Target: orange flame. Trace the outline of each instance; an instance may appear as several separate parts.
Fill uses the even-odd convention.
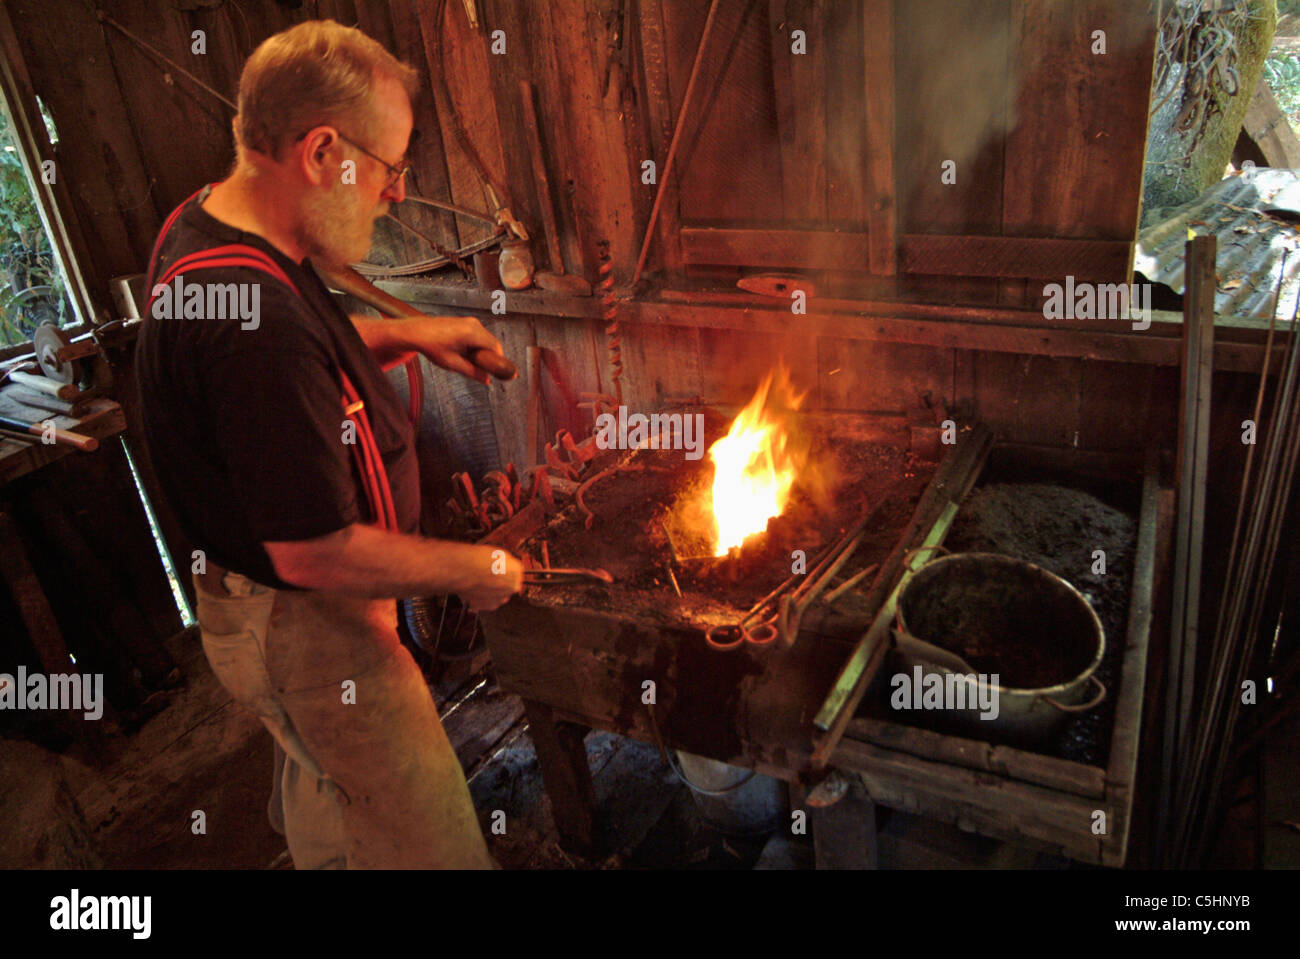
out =
[[[733,422],[727,435],[710,446],[709,454],[715,469],[712,488],[712,510],[715,528],[714,555],[721,557],[742,545],[747,537],[764,531],[770,519],[782,514],[798,471],[797,457],[791,446],[780,407],[795,409],[802,398],[793,395],[786,369],[782,367],[763,381],[754,396]]]

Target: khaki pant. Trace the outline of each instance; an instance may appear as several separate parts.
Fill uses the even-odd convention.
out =
[[[432,697],[415,662],[400,643],[396,630],[396,603],[311,591],[277,591],[232,572],[211,571],[195,580],[203,647],[215,674],[239,704],[260,718],[277,742],[279,801],[272,792],[272,825],[281,821],[296,868],[492,868],[460,765],[441,726]]]

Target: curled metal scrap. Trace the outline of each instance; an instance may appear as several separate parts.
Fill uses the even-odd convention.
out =
[[[1235,96],[1241,87],[1236,67],[1237,47],[1236,37],[1244,28],[1249,16],[1247,6],[1243,1],[1223,8],[1217,2],[1174,2],[1165,14],[1157,39],[1155,90],[1162,90],[1170,80],[1170,72],[1176,62],[1187,67],[1181,84],[1174,87],[1182,91],[1181,104],[1174,126],[1178,132],[1195,131],[1191,146],[1195,147],[1209,118],[1222,111],[1221,100]],[[1171,89],[1151,110],[1153,117],[1175,91]]]
[[[1185,246],[1189,229],[1198,234],[1214,234],[1218,240],[1218,284],[1214,306],[1218,315],[1266,322],[1273,312],[1273,299],[1288,244],[1294,249],[1300,240],[1300,228],[1295,221],[1300,215],[1300,170],[1258,169],[1250,176],[1232,176],[1218,182],[1193,202],[1171,211],[1167,217],[1141,230],[1137,240],[1134,269],[1153,283],[1161,283],[1181,295],[1185,289]],[[1283,322],[1292,315],[1300,292],[1300,257],[1292,256],[1285,264],[1285,276],[1277,311]]]

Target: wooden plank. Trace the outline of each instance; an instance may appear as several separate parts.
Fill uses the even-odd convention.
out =
[[[553,38],[548,46],[554,50],[557,107],[542,110],[545,118],[555,115],[563,119],[553,138],[568,151],[561,161],[580,254],[580,263],[570,263],[570,270],[594,283],[599,262],[599,240],[608,240],[616,277],[622,281],[631,276],[641,238],[635,222],[632,193],[641,180],[628,175],[632,167],[639,169],[641,157],[629,158],[623,111],[609,106],[601,88],[613,19],[596,3],[558,4],[538,2],[534,7],[536,32]],[[538,78],[544,107],[547,102],[544,78]]]
[[[654,411],[663,405],[666,397],[703,396],[704,390],[701,363],[701,335],[705,332],[696,328],[686,330],[637,323],[621,325],[622,347],[625,369],[623,378],[625,402],[633,409]]]
[[[112,400],[100,398],[88,401],[85,415],[79,418],[58,415],[48,416],[57,428],[75,431],[103,440],[123,432],[125,428],[125,419],[121,407]],[[33,471],[50,462],[76,452],[66,447],[43,443],[36,436],[37,443],[22,445],[13,442],[0,451],[0,486]],[[46,414],[42,413],[36,421],[45,422]]]
[[[858,740],[878,747],[928,760],[981,771],[1075,795],[1101,799],[1107,795],[1106,770],[1010,747],[938,733],[930,730],[860,717],[849,722],[844,738]]]
[[[788,370],[795,390],[804,394],[814,391],[818,384],[816,341],[800,333],[755,333],[743,334],[727,331],[702,329],[698,333],[701,380],[700,392],[710,401],[740,406],[749,401],[759,383],[782,362]],[[651,369],[659,369],[662,363],[650,358]],[[811,397],[806,397],[800,408],[808,408]]]
[[[443,720],[444,731],[464,770],[471,770],[493,749],[524,715],[524,706],[519,697],[503,692],[498,686],[485,689],[462,704]]]
[[[1110,239],[1130,242],[1135,235],[1140,205],[1156,27],[1155,10],[1123,0],[1091,0],[1045,5],[1034,0],[1012,0],[1010,76],[1017,78],[1019,94],[1012,107],[1016,123],[1006,137],[1003,234]],[[1127,263],[1095,278],[1104,282],[1127,282],[1130,268]],[[1106,53],[1093,53],[1095,30],[1105,31]]]
[[[42,586],[33,569],[25,546],[14,521],[8,512],[0,511],[0,573],[18,610],[29,640],[37,653],[43,670],[47,675],[80,673],[71,657]],[[67,731],[75,735],[87,729],[82,716],[62,709],[58,714],[58,722]],[[25,695],[25,690],[15,690],[20,695]]]
[[[687,227],[681,231],[684,262],[688,264],[711,264],[773,268],[836,269],[866,271],[870,269],[870,236],[865,232],[843,232],[800,230]]]
[[[597,827],[594,789],[583,740],[588,729],[569,723],[556,721],[551,708],[534,700],[525,700],[524,705],[529,725],[529,735],[534,744],[546,790],[562,843],[569,850],[582,854],[592,854],[597,849]]]
[[[1184,307],[1183,359],[1175,473],[1178,479],[1176,541],[1173,577],[1173,598],[1165,711],[1162,792],[1157,835],[1166,838],[1165,817],[1177,818],[1172,809],[1185,769],[1182,765],[1191,746],[1191,713],[1196,678],[1202,555],[1214,329],[1213,302],[1217,284],[1215,268],[1218,241],[1212,236],[1197,236],[1187,243],[1188,294]]]
[[[864,75],[862,88],[864,97],[867,194],[865,198],[872,272],[892,276],[897,272],[897,192],[895,180],[895,74],[894,41],[895,33],[894,0],[869,0],[862,6],[864,22]]]
[[[134,198],[134,202],[152,205],[159,218],[165,218],[174,208],[203,184],[219,180],[228,172],[233,154],[232,110],[184,76],[173,76],[170,68],[113,27],[103,28],[111,63],[125,107],[128,129],[146,164],[150,179],[150,191]],[[192,31],[197,25],[190,14],[169,5],[161,8],[147,0],[129,0],[115,5],[111,14],[118,23],[224,96],[234,101],[237,89],[222,89],[212,66],[215,60],[236,58],[239,50],[222,48],[208,36],[204,55],[192,52]],[[185,130],[185,136],[176,136],[177,130]]]
[[[1046,237],[947,236],[910,234],[899,237],[899,272],[949,276],[1062,278],[1070,273],[1080,282],[1113,279],[1118,268],[1123,273],[1130,255],[1130,243],[1123,242],[1057,239]],[[756,267],[855,270],[872,269],[870,233],[797,230],[687,227],[682,230],[683,256],[687,264],[713,264]]]
[[[911,234],[900,237],[900,272],[979,277],[1027,277],[1064,282],[1065,275],[1073,275],[1077,281],[1124,282],[1131,253],[1131,243],[1127,241],[1076,240],[1045,237],[951,236]]]
[[[1081,360],[1073,358],[995,353],[982,353],[976,355],[976,415],[998,431],[1000,437],[1013,442],[1072,448],[1077,444],[1081,418]]]
[[[1242,131],[1260,150],[1266,166],[1285,169],[1300,168],[1300,143],[1286,115],[1282,112],[1268,83],[1261,79],[1250,102],[1243,123]]]
[[[552,199],[550,180],[547,170],[538,123],[536,105],[536,87],[526,79],[519,82],[519,94],[522,114],[527,140],[528,154],[532,164],[533,181],[542,218],[547,247],[548,261],[553,272],[561,273],[565,271],[556,215]]]
[[[897,169],[902,233],[1001,234],[1003,191],[1003,147],[1007,126],[1010,3],[1005,0],[908,0],[897,5]],[[937,25],[960,24],[961,42],[955,44],[950,32]]]
[[[825,0],[768,0],[768,19],[772,57],[772,75],[775,107],[781,147],[782,201],[785,221],[824,221],[828,219],[826,167],[824,161],[824,147],[826,140],[826,97],[828,60],[824,30]],[[803,30],[808,53],[797,54],[792,51],[791,33]]]
[[[846,738],[838,742],[831,760],[836,768],[856,772],[874,803],[947,822],[985,835],[1014,842],[1027,840],[1053,848],[1078,861],[1100,864],[1107,837],[1092,835],[1092,813],[1097,801],[1020,782],[995,778],[984,772],[935,763]]]
[[[1010,4],[1004,0],[913,0],[896,5],[897,78],[896,82],[897,120],[896,169],[902,233],[1000,235],[1004,181],[1003,146],[1009,121],[1008,101],[1016,87],[1008,78]],[[997,302],[999,283],[990,279],[911,275],[900,276],[900,287],[911,295],[937,302]],[[954,45],[948,32],[934,27],[940,23],[961,24],[962,42]]]
[[[913,343],[949,348],[1114,361],[1141,366],[1177,366],[1179,324],[1154,311],[1152,328],[1144,333],[1124,332],[1110,321],[1059,321],[1046,326],[1040,315],[1026,311],[864,300],[838,301],[810,299],[808,315],[799,318],[800,328],[812,336],[825,334],[865,340]],[[790,332],[789,312],[742,295],[677,292],[670,302],[663,290],[661,300],[637,299],[620,303],[620,321],[671,327],[691,327],[772,332]],[[491,293],[466,285],[408,281],[383,281],[380,286],[402,299],[429,307],[446,306],[479,311],[484,321],[490,320]],[[1258,373],[1262,362],[1262,336],[1254,328],[1225,328],[1215,340],[1215,369]],[[531,314],[583,319],[600,317],[598,300],[529,291],[512,294],[510,301]],[[1279,358],[1282,347],[1275,343],[1272,353]]]
[[[672,103],[681,101],[685,91],[679,91],[674,102],[669,86],[663,7],[663,0],[644,0],[636,6],[642,54],[643,88],[648,116],[649,138],[657,171],[664,169],[672,136],[675,114]],[[671,179],[660,185],[643,185],[645,216],[637,220],[640,231],[644,229],[656,188],[664,191],[658,215],[655,249],[666,271],[677,272],[682,268],[680,230],[680,191],[678,181]],[[635,180],[640,185],[640,175]]]
[[[441,23],[435,23],[436,0],[416,0],[416,10],[427,62],[432,73],[441,67],[453,103],[448,103],[436,81],[432,84],[451,187],[451,201],[465,207],[491,213],[491,205],[482,180],[454,133],[453,109],[458,113],[469,141],[486,165],[488,175],[499,184],[505,166],[497,133],[496,103],[491,94],[491,70],[482,35],[472,32],[462,4],[447,2]],[[458,215],[456,221],[460,245],[465,245],[494,233],[492,225]],[[507,199],[498,192],[503,204]]]
[[[682,216],[689,220],[778,221],[782,218],[779,137],[770,76],[771,57],[765,5],[753,0],[718,0],[715,20],[700,66],[692,101],[687,105],[671,176],[679,179]],[[699,46],[708,3],[665,5],[667,43],[675,45],[668,55],[673,92],[684,96],[674,102],[674,116],[680,118],[689,72]]]
[[[879,863],[876,811],[875,804],[868,796],[860,780],[853,776],[848,793],[830,807],[810,807],[817,870],[876,869]]]
[[[992,446],[992,432],[978,424],[974,429],[961,435],[961,442],[949,454],[933,477],[896,546],[878,573],[868,596],[868,606],[879,610],[871,626],[854,647],[812,722],[822,734],[814,745],[813,760],[816,769],[825,766],[882,660],[898,591],[907,574],[904,564],[909,551],[923,545],[941,545],[958,505],[975,482]]]
[[[825,48],[821,54],[827,61],[824,89],[826,125],[824,152],[827,184],[827,213],[833,224],[844,229],[863,230],[869,221],[868,200],[869,183],[864,173],[868,158],[865,93],[867,80],[864,53],[869,36],[876,39],[874,25],[866,26],[864,4],[832,2],[827,5],[822,30]],[[844,265],[846,269],[860,268]]]
[[[528,16],[521,4],[507,0],[482,0],[478,5],[480,25],[484,38],[489,38],[498,29],[506,36],[506,55],[487,53],[487,61],[497,124],[495,133],[501,145],[502,164],[500,173],[510,197],[501,198],[529,232],[534,250],[542,250],[545,233],[538,185],[534,183],[532,153],[525,106],[520,94],[520,83],[537,74],[533,64],[535,44],[528,26]],[[454,15],[464,18],[463,4]],[[477,42],[486,44],[487,40],[476,38]]]
[[[952,371],[952,351],[907,344],[881,344],[822,335],[817,340],[819,350],[818,365],[821,405],[825,408],[900,412],[920,408],[924,393],[930,393],[935,401],[951,400],[953,396]]]
[[[1123,866],[1127,858],[1128,841],[1132,828],[1136,773],[1142,735],[1142,709],[1146,689],[1147,659],[1153,612],[1158,533],[1159,464],[1156,447],[1149,450],[1144,472],[1138,534],[1126,637],[1126,646],[1116,706],[1110,754],[1106,775],[1110,821],[1107,826],[1112,840],[1103,847],[1103,863],[1117,868]]]
[[[438,119],[431,77],[414,0],[395,0],[387,5],[364,3],[360,11],[362,28],[374,35],[378,19],[385,9],[390,17],[391,49],[395,56],[417,69],[422,87],[412,103],[414,118],[412,140],[409,150],[412,172],[408,177],[409,192],[434,199],[452,201],[451,182],[447,164],[448,151]],[[454,215],[448,211],[407,202],[398,213],[403,221],[429,235],[445,247],[454,249],[460,246]],[[421,251],[420,256],[433,255],[424,244],[413,242],[412,249]]]

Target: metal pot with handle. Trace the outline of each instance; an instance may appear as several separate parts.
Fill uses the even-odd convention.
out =
[[[946,709],[936,711],[936,723],[961,734],[1025,745],[1037,744],[1050,737],[1071,714],[1093,709],[1105,698],[1106,688],[1094,675],[1105,653],[1105,636],[1099,617],[1079,591],[1061,577],[1026,561],[991,552],[943,555],[915,569],[909,556],[909,576],[899,592],[895,624],[895,664],[920,681],[949,683],[948,676],[978,676],[992,694],[995,710]]]

